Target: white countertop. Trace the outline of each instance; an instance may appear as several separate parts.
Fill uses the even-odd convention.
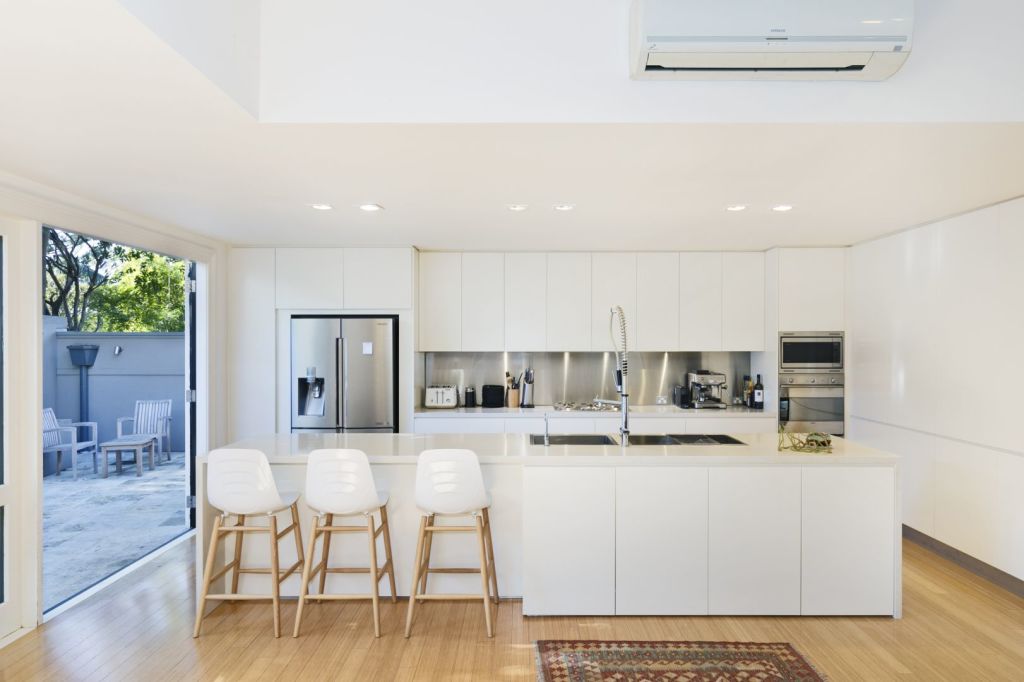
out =
[[[835,437],[833,454],[778,453],[776,434],[734,434],[744,445],[631,446],[627,448],[595,445],[553,446],[531,445],[526,434],[278,434],[246,439],[225,447],[258,449],[266,454],[272,464],[304,464],[310,451],[319,448],[355,448],[365,451],[373,464],[415,464],[422,450],[440,448],[463,448],[475,451],[483,464],[499,464],[535,466],[737,466],[896,466],[898,456]],[[196,460],[203,464],[208,456],[200,455]]]
[[[621,413],[617,411],[577,411],[557,410],[552,406],[539,406],[532,408],[503,407],[499,408],[418,408],[414,415],[415,418],[542,418],[548,412],[549,417],[566,418],[599,418],[620,419]],[[721,418],[738,417],[775,419],[777,415],[775,411],[756,410],[743,406],[730,406],[725,409],[685,409],[670,405],[647,405],[643,406],[631,406],[629,410],[630,417],[701,418]]]

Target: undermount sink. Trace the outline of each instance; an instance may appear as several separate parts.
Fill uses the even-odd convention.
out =
[[[584,434],[554,434],[549,436],[549,445],[617,445],[617,441],[611,437],[606,435]],[[530,439],[532,445],[544,445],[544,434],[531,434]]]
[[[639,446],[643,445],[662,446],[674,446],[680,444],[676,437],[668,435],[634,434],[629,435],[629,444]]]
[[[686,445],[745,445],[745,443],[731,436],[716,434],[678,434],[669,436],[679,444]]]

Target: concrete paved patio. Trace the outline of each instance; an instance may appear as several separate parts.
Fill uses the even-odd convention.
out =
[[[188,520],[185,508],[188,484],[183,453],[174,453],[170,462],[158,465],[154,472],[145,467],[142,477],[136,477],[134,465],[125,468],[122,474],[116,474],[112,465],[109,478],[104,479],[92,472],[92,455],[80,457],[78,479],[74,481],[70,468],[59,476],[46,476],[43,480],[43,547],[44,609],[49,609],[132,563],[168,541],[188,530]]]

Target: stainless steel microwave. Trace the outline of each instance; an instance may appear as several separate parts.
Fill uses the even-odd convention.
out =
[[[781,332],[779,344],[780,371],[809,371],[842,370],[844,359],[844,332]]]

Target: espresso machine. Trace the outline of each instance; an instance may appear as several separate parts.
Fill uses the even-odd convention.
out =
[[[687,373],[687,381],[690,391],[691,407],[696,408],[714,408],[723,409],[727,407],[727,403],[723,398],[723,394],[728,387],[726,381],[726,374],[704,370]]]

